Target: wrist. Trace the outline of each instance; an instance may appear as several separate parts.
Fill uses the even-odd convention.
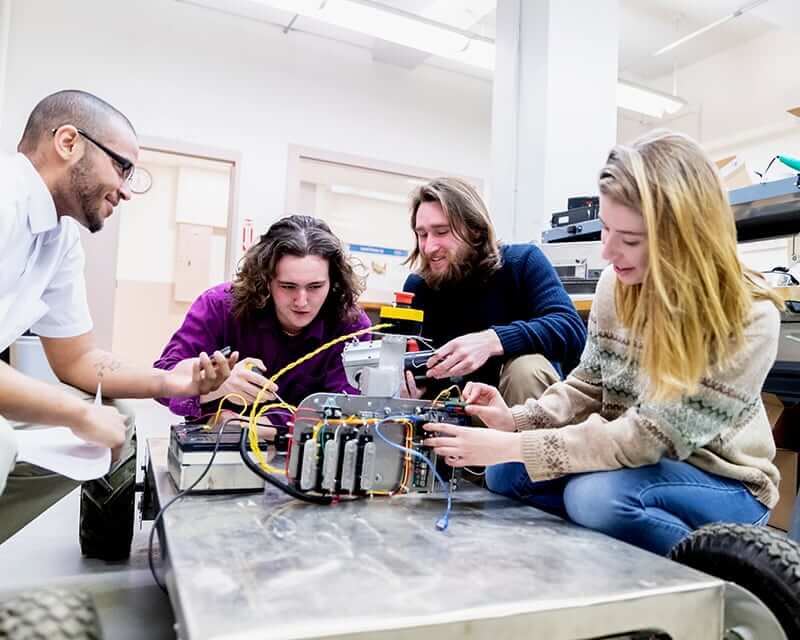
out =
[[[169,376],[171,375],[171,371],[154,368],[152,371],[152,375],[150,383],[150,397],[159,398],[168,398],[172,397],[171,391],[169,385]]]
[[[74,398],[70,398],[70,403],[66,406],[63,420],[63,424],[78,435],[81,432],[87,421],[89,411],[94,405]]]
[[[509,452],[512,457],[508,462],[524,462],[522,442],[522,434],[517,432],[508,433],[510,442]]]
[[[199,402],[202,404],[213,401],[217,400],[225,396],[228,392],[225,387],[226,387],[226,383],[224,383],[216,390],[203,395],[199,396]]]
[[[487,329],[486,333],[489,344],[490,352],[491,356],[501,356],[505,354],[504,349],[499,337],[497,333],[492,329]]]

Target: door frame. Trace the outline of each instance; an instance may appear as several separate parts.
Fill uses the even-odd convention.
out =
[[[234,244],[238,222],[238,213],[241,153],[237,151],[212,147],[170,139],[148,136],[141,136],[140,141],[140,149],[208,160],[226,162],[232,165],[229,188],[228,219],[228,227],[226,236],[225,279],[231,279],[235,267],[234,260],[236,253]]]
[[[99,347],[110,350],[112,346],[117,283],[117,272],[116,268],[119,245],[120,224],[118,215],[113,215],[106,222],[106,229],[95,238],[87,232],[81,234],[86,256],[86,273],[91,275],[92,286],[87,288],[87,295],[94,322],[94,336]],[[235,269],[236,249],[235,240],[239,223],[238,214],[240,179],[242,157],[240,152],[165,138],[150,136],[140,136],[139,141],[140,149],[196,158],[225,162],[231,164],[228,211],[228,227],[226,235],[225,278],[230,279]]]

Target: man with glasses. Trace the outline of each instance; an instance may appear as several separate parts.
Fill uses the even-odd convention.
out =
[[[193,397],[214,391],[227,377],[238,356],[234,353],[228,359],[219,352],[186,359],[170,371],[127,365],[95,346],[85,289],[84,258],[77,224],[97,233],[120,202],[131,198],[131,183],[139,150],[135,131],[126,117],[105,101],[83,91],[61,91],[43,99],[31,112],[16,154],[0,159],[0,352],[28,330],[40,336],[49,363],[63,385],[59,387],[34,380],[0,362],[0,514],[0,543],[77,486],[76,482],[25,463],[14,464],[15,430],[40,425],[67,425],[80,438],[112,449],[112,469],[106,477],[82,485],[80,546],[85,555],[111,560],[128,557],[132,533],[132,503],[136,469],[133,418],[120,413],[116,407],[85,402],[101,388],[105,398]]]

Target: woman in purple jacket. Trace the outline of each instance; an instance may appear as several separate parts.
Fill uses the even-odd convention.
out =
[[[359,393],[347,383],[341,359],[344,344],[338,344],[282,375],[277,385],[250,367],[254,366],[271,375],[329,340],[370,326],[369,319],[356,302],[364,286],[347,260],[341,243],[324,221],[308,216],[292,215],[277,221],[246,254],[234,281],[218,285],[204,292],[191,306],[182,325],[169,341],[155,367],[171,370],[179,361],[203,351],[210,353],[225,346],[239,352],[241,358],[224,384],[217,391],[198,397],[159,400],[178,415],[196,417],[215,411],[220,398],[231,393],[241,395],[250,405],[264,384],[270,393],[261,394],[261,402],[273,400],[275,392],[288,403],[297,405],[308,395],[316,392]]]

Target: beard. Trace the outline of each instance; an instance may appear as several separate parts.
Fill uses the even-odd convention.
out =
[[[423,255],[419,274],[431,289],[437,290],[462,283],[471,278],[474,273],[474,267],[478,261],[478,253],[474,248],[465,245],[460,247],[455,253],[447,253],[447,268],[442,271],[432,271],[428,258]]]
[[[105,190],[102,185],[96,185],[91,176],[91,166],[85,156],[72,169],[69,176],[69,192],[77,201],[78,209],[75,213],[78,220],[92,233],[101,230],[104,224],[104,219],[100,208],[104,200],[103,195]]]

